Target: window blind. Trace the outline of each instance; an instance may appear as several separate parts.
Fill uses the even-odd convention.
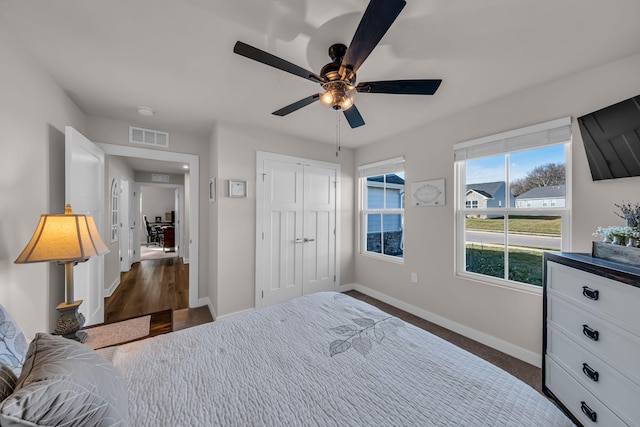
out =
[[[476,158],[487,157],[502,154],[536,148],[544,146],[570,142],[571,136],[571,117],[563,118],[493,135],[455,144],[454,147],[454,161],[463,161]]]
[[[363,165],[358,167],[358,176],[359,178],[383,175],[400,172],[404,171],[404,157],[397,157],[389,160]]]

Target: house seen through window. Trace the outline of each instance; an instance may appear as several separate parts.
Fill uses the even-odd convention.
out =
[[[458,236],[456,265],[458,274],[470,276],[489,281],[495,281],[518,287],[524,285],[542,286],[543,276],[543,251],[568,249],[569,194],[568,189],[567,168],[570,138],[570,119],[566,118],[459,144],[454,147],[457,183],[460,196],[456,204]]]
[[[361,253],[380,255],[402,260],[404,253],[404,195],[405,191],[404,168],[404,160],[400,158],[360,167],[359,172],[361,182],[362,196],[361,215],[362,232]]]

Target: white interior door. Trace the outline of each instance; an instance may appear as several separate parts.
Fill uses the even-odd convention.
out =
[[[119,216],[119,239],[120,261],[120,270],[123,272],[129,271],[132,263],[132,249],[130,220],[130,188],[129,181],[123,178],[120,182],[120,203],[118,212]]]
[[[129,208],[130,216],[130,228],[129,232],[130,246],[132,248],[131,261],[133,263],[140,261],[140,244],[141,240],[140,233],[140,227],[137,225],[140,223],[141,211],[140,184],[133,182],[130,186],[130,210]]]
[[[334,290],[336,286],[336,226],[337,210],[336,187],[339,165],[258,152],[257,219],[256,262],[256,306],[266,306],[314,292]]]
[[[93,216],[97,227],[104,241],[106,236],[103,218],[104,214],[104,152],[94,144],[72,127],[66,126],[65,131],[65,193],[66,203],[70,204],[74,213]],[[74,267],[74,300],[84,300],[79,309],[86,319],[86,325],[104,322],[104,305],[102,296],[104,287],[104,269],[102,256],[90,258],[87,262],[80,263]]]
[[[302,254],[303,256],[303,165],[266,159],[263,164],[263,194],[264,208],[261,228],[263,233],[262,246],[262,275],[263,305],[269,305],[303,295]]]
[[[336,234],[336,169],[332,168],[304,165],[304,216],[303,255],[304,277],[303,294],[335,290]]]
[[[174,219],[175,241],[176,249],[175,247],[176,256],[180,257],[183,256],[182,251],[183,244],[182,243],[183,236],[182,227],[182,201],[183,197],[181,188],[176,188],[174,191]]]

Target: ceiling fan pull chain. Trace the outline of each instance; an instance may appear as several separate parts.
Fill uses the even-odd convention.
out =
[[[341,145],[340,136],[341,136],[340,129],[340,111],[336,109],[336,157],[338,157],[341,149]]]

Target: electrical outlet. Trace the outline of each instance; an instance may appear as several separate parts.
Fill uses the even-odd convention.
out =
[[[415,284],[416,283],[418,283],[418,274],[414,272],[412,273],[411,274],[411,282]]]

